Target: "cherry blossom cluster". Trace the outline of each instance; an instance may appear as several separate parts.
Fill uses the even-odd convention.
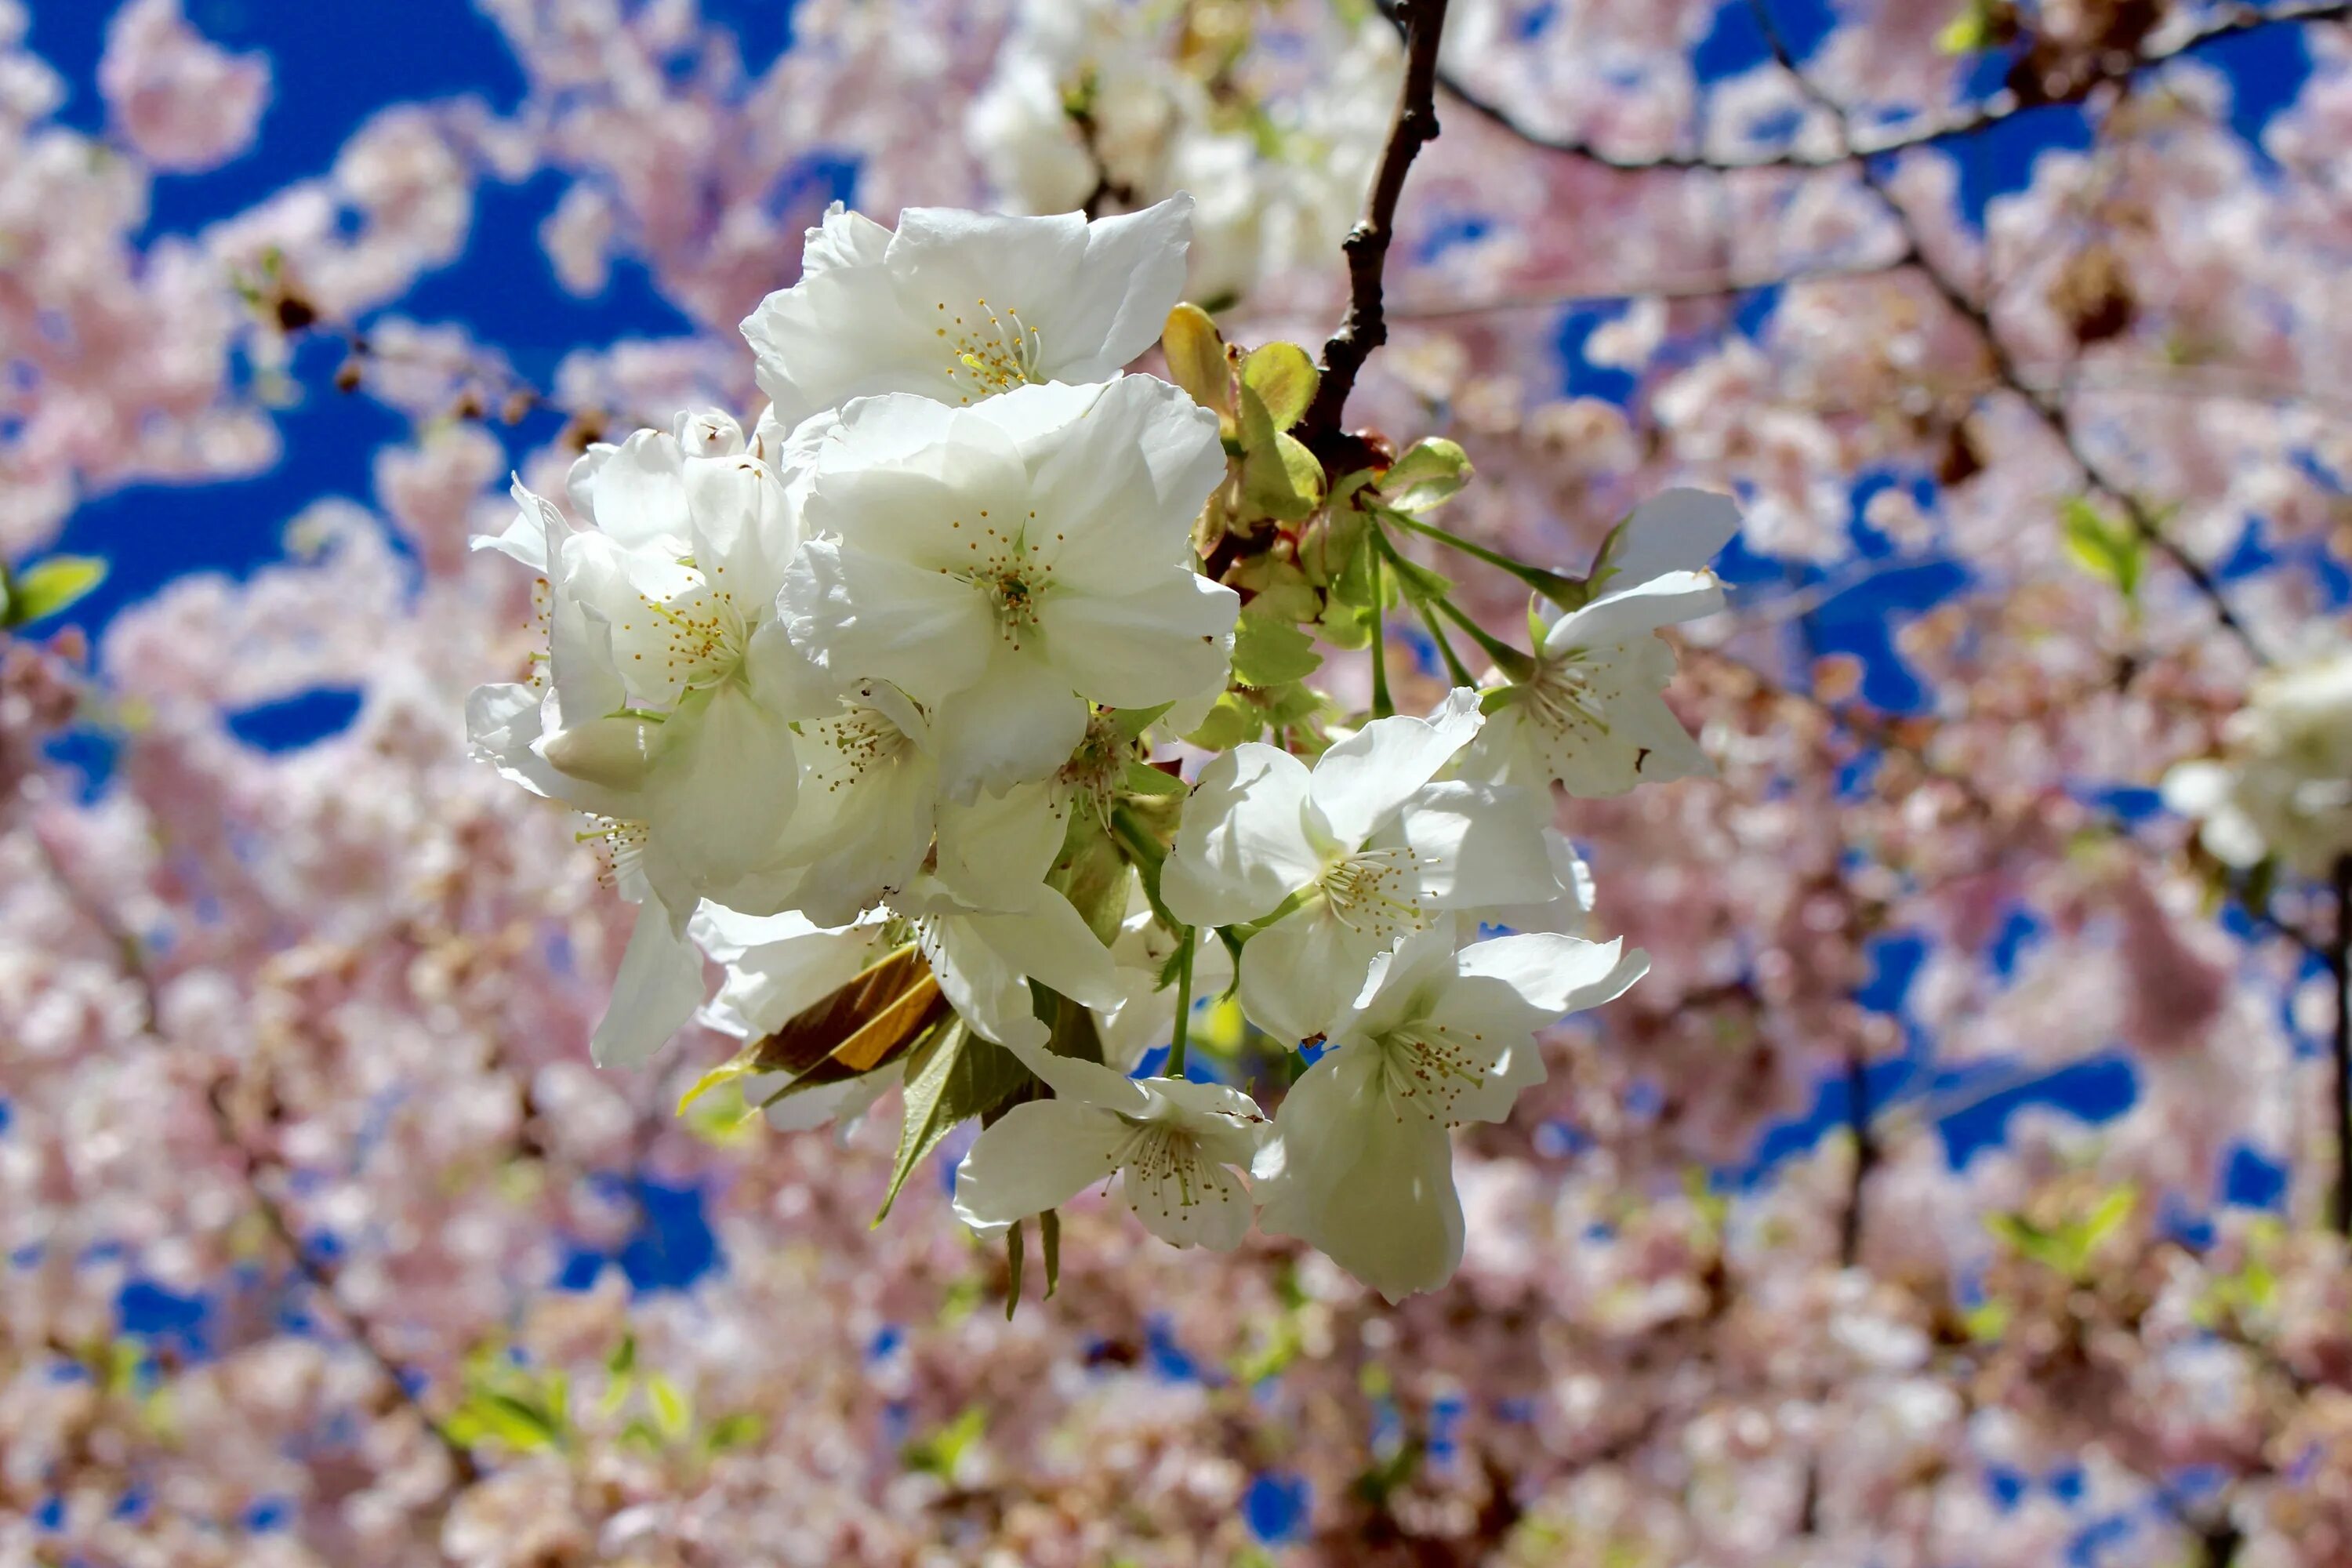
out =
[[[1458,447],[1427,444],[1333,480],[1294,436],[1318,377],[1293,345],[1230,352],[1197,309],[1181,306],[1192,202],[1181,195],[1129,216],[1016,218],[908,208],[894,231],[837,206],[808,237],[802,281],[766,299],[743,324],[769,404],[751,427],[713,410],[587,448],[566,479],[569,510],[516,483],[517,520],[483,542],[537,572],[549,644],[530,681],[479,688],[467,703],[472,745],[510,779],[583,814],[638,921],[593,1048],[601,1065],[639,1066],[705,1002],[704,955],[727,972],[708,1016],[748,1042],[721,1075],[788,1127],[854,1115],[900,1086],[907,1164],[967,1117],[988,1124],[958,1173],[958,1209],[974,1227],[1002,1232],[1115,1176],[1126,1205],[1163,1239],[1230,1250],[1251,1226],[1306,1239],[1391,1298],[1445,1283],[1464,1249],[1450,1129],[1502,1119],[1543,1073],[1536,1034],[1624,991],[1647,958],[1570,935],[1590,899],[1574,851],[1549,821],[1552,784],[1599,796],[1707,766],[1661,697],[1675,663],[1657,630],[1721,607],[1708,562],[1736,521],[1727,500],[1679,492],[1629,520],[1589,581],[1526,569],[1557,601],[1528,655],[1476,632],[1510,670],[1453,690],[1428,718],[1397,714],[1384,688],[1363,716],[1303,682],[1322,662],[1307,634],[1384,610],[1383,560],[1469,477]],[[1313,1054],[1273,1118],[1239,1089],[1183,1077],[1192,1013],[1223,990],[1270,1039]],[[1163,331],[1181,384],[1122,372]],[[1444,579],[1398,560],[1413,603],[1446,605]],[[1142,1077],[1144,1055],[1166,1045],[1175,1071]]]

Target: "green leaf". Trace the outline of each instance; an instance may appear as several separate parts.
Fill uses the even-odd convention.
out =
[[[1323,663],[1307,634],[1269,614],[1256,613],[1257,605],[1255,601],[1236,622],[1233,663],[1234,679],[1242,685],[1261,689],[1304,679]]]
[[[1263,345],[1250,353],[1242,364],[1242,384],[1260,399],[1275,429],[1286,431],[1294,426],[1311,404],[1319,384],[1319,374],[1307,351],[1296,344],[1279,342]]]
[[[1105,714],[1113,731],[1121,740],[1134,741],[1175,705],[1171,702],[1146,708],[1110,710]]]
[[[1181,777],[1160,770],[1139,759],[1129,759],[1123,766],[1119,787],[1123,793],[1150,796],[1171,796],[1186,794],[1186,786]]]
[[[751,1411],[737,1411],[725,1415],[713,1424],[705,1439],[706,1447],[713,1454],[750,1447],[756,1445],[765,1436],[766,1427],[762,1417]]]
[[[511,1394],[485,1389],[476,1391],[453,1415],[451,1426],[462,1442],[490,1438],[520,1452],[533,1452],[559,1445],[562,1434],[549,1414]]]
[[[1438,506],[1463,489],[1475,472],[1465,452],[1457,443],[1441,438],[1425,438],[1409,448],[1380,477],[1379,487],[1386,505],[1408,513],[1418,513]]]
[[[1207,751],[1221,752],[1256,738],[1264,732],[1264,720],[1257,710],[1235,693],[1229,690],[1220,696],[1201,725],[1183,737],[1188,742]]]
[[[959,1020],[931,1036],[908,1061],[901,1139],[888,1190],[874,1223],[881,1224],[913,1168],[942,1142],[955,1124],[988,1110],[1024,1088],[1030,1077],[1012,1053],[976,1034]]]
[[[699,1077],[684,1093],[677,1103],[674,1114],[683,1116],[690,1107],[710,1090],[730,1081],[759,1073],[758,1058],[760,1050],[758,1041],[747,1046],[733,1058],[713,1068]]]
[[[1050,1300],[1057,1290],[1060,1268],[1060,1231],[1057,1210],[1046,1208],[1039,1216],[1045,1271],[1045,1287],[1044,1299]]]
[[[963,1454],[981,1439],[986,1428],[985,1408],[976,1405],[966,1408],[951,1422],[908,1444],[902,1451],[902,1459],[910,1469],[927,1472],[948,1480]]]
[[[0,626],[14,627],[27,625],[61,612],[96,589],[108,574],[108,563],[100,558],[72,555],[52,555],[19,573],[0,572]]]
[[[1067,899],[1099,941],[1107,947],[1118,937],[1130,897],[1130,865],[1107,825],[1092,811],[1071,812],[1063,847],[1045,881]]]
[[[1230,427],[1234,416],[1233,377],[1225,344],[1212,318],[1197,305],[1181,302],[1170,311],[1163,330],[1162,347],[1171,379],[1203,406],[1220,414],[1221,421]]]
[[[1243,559],[1226,575],[1228,584],[1253,596],[1251,605],[1272,618],[1297,623],[1311,622],[1321,612],[1322,597],[1316,591],[1312,574],[1270,552]],[[1310,541],[1317,530],[1310,524]]]
[[[2080,1251],[2085,1263],[2091,1254],[2128,1218],[2137,1207],[2138,1195],[2135,1186],[2126,1184],[2108,1194],[2093,1212],[2082,1227]]]
[[[1009,1322],[1014,1318],[1021,1297],[1026,1254],[1025,1227],[1024,1221],[1015,1220],[1006,1232],[1008,1278],[1005,1308],[1005,1318]]]
[[[691,1405],[686,1395],[667,1377],[657,1374],[647,1380],[646,1389],[654,1412],[656,1427],[665,1439],[675,1441],[685,1435],[691,1426]]]
[[[1240,436],[1244,453],[1242,472],[1243,501],[1265,516],[1286,521],[1307,518],[1323,500],[1324,477],[1320,464],[1302,444],[1276,428],[1265,403],[1246,385],[1241,392]]]
[[[2139,535],[2126,522],[2110,519],[2088,500],[2077,497],[2066,502],[2062,511],[2063,542],[2069,555],[2085,571],[2114,584],[2127,600],[2135,597],[2142,575],[2144,551]]]
[[[618,1345],[607,1361],[606,1369],[611,1375],[616,1378],[627,1376],[635,1370],[637,1358],[637,1342],[633,1331],[625,1332]]]
[[[1948,54],[1969,54],[1996,47],[2012,41],[2017,32],[2016,18],[2005,0],[1969,0],[1967,6],[1937,36],[1936,47]]]

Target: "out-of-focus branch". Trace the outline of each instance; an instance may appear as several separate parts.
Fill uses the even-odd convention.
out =
[[[1383,272],[1399,203],[1413,158],[1440,132],[1434,105],[1438,52],[1448,0],[1402,0],[1394,10],[1406,38],[1407,63],[1397,107],[1362,216],[1343,244],[1349,272],[1350,303],[1341,326],[1326,345],[1318,390],[1299,425],[1299,438],[1312,448],[1319,438],[1335,435],[1356,377],[1372,352],[1387,340],[1383,301]]]
[[[1135,207],[1139,198],[1130,184],[1114,178],[1099,145],[1099,121],[1089,104],[1076,104],[1067,109],[1068,117],[1078,136],[1096,177],[1094,185],[1081,204],[1082,212],[1089,220],[1101,216],[1106,204],[1116,200],[1123,209]]]
[[[2352,1238],[2352,855],[2339,857],[2333,869],[2336,924],[2328,954],[2336,994],[2332,1049],[2336,1165],[2331,1196],[2330,1221],[2338,1234]]]
[[[1728,298],[1807,281],[1845,279],[1882,276],[1900,269],[1910,259],[1905,255],[1876,261],[1843,262],[1794,268],[1780,272],[1744,278],[1701,274],[1686,278],[1612,283],[1605,280],[1511,292],[1467,301],[1402,301],[1389,307],[1388,315],[1398,321],[1437,321],[1524,310],[1538,310],[1640,300],[1678,300]]]
[[[2033,387],[1998,331],[1989,312],[1924,246],[1916,223],[1870,157],[1853,159],[1857,176],[1877,199],[1906,238],[1904,263],[1915,268],[1951,309],[1974,328],[2000,382],[2031,406],[2094,487],[2116,500],[2141,541],[2166,556],[2210,604],[2214,615],[2257,664],[2267,664],[2269,657],[2234,609],[2210,570],[2164,532],[2156,516],[2129,490],[2106,478],[2083,441],[2062,396]],[[1809,100],[1836,118],[1843,145],[1853,147],[1849,111],[1818,87],[1799,64],[1764,0],[1748,0],[1775,60]]]
[[[302,1278],[312,1287],[351,1341],[373,1366],[394,1400],[410,1408],[447,1457],[458,1486],[471,1485],[481,1474],[469,1450],[423,1406],[404,1368],[383,1347],[372,1322],[341,1298],[333,1268],[304,1243],[286,1210],[264,1178],[268,1162],[246,1142],[226,1100],[226,1079],[206,1090],[206,1103],[216,1134],[230,1155],[254,1207]],[[136,989],[141,1001],[140,1031],[160,1045],[170,1045],[162,1033],[159,989],[136,936],[73,877],[37,825],[26,830],[38,859],[71,909],[109,941],[122,977]]]
[[[1837,149],[1815,151],[1794,149],[1745,156],[1680,153],[1631,155],[1612,153],[1584,138],[1547,133],[1531,127],[1511,110],[1447,71],[1438,78],[1450,98],[1530,145],[1622,172],[1819,169],[1853,163],[1873,156],[1932,146],[1967,137],[2037,109],[2082,104],[2103,87],[2126,81],[2141,72],[2192,54],[2221,39],[2268,27],[2352,19],[2352,4],[2330,3],[2229,7],[2172,44],[2094,63],[2076,72],[2060,89],[2028,97],[2009,91],[1950,115],[1863,143],[1848,136]]]
[[[1835,701],[1784,683],[1734,654],[1682,641],[1677,645],[1684,656],[1699,658],[1747,679],[1759,694],[1811,708],[1853,738],[1882,752],[1900,756],[1927,775],[1956,790],[1973,813],[1990,822],[2007,816],[1968,772],[1936,763],[1918,735],[1917,721],[1878,711],[1863,704]],[[2254,925],[2283,937],[2310,955],[2327,960],[2333,952],[2332,942],[2268,905],[2249,900],[2242,892],[2233,895]],[[2127,821],[2112,814],[2095,814],[2090,827],[2120,843],[2149,852],[2155,852]]]
[[[227,1101],[228,1079],[222,1079],[206,1090],[206,1102],[218,1137],[232,1156],[257,1212],[297,1270],[339,1321],[347,1337],[374,1366],[380,1377],[414,1413],[447,1456],[458,1486],[471,1485],[481,1474],[468,1448],[424,1408],[411,1387],[407,1372],[383,1347],[372,1323],[342,1300],[334,1268],[304,1242],[281,1202],[270,1189],[271,1172],[276,1163],[255,1150],[243,1137]]]

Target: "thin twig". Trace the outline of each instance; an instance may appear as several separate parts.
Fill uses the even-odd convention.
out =
[[[1326,345],[1318,390],[1299,425],[1300,438],[1313,448],[1318,437],[1336,434],[1355,379],[1372,352],[1387,340],[1383,305],[1383,268],[1405,180],[1417,153],[1440,133],[1434,104],[1438,51],[1448,0],[1412,0],[1396,7],[1406,39],[1407,62],[1397,106],[1362,217],[1343,244],[1349,273],[1350,302],[1341,326]]]
[[[2126,81],[2139,73],[2197,52],[2220,40],[2265,27],[2352,19],[2352,4],[2333,3],[2232,7],[2176,43],[2110,61],[2102,59],[2079,73],[2060,90],[2028,98],[2008,90],[1949,116],[1863,143],[1849,137],[1833,150],[1785,149],[1769,153],[1719,155],[1699,153],[1619,154],[1580,136],[1559,135],[1537,130],[1491,97],[1466,84],[1452,72],[1440,72],[1439,82],[1451,99],[1530,145],[1623,173],[1770,169],[1814,170],[1850,164],[1873,156],[1933,146],[1970,136],[2037,109],[2080,105],[2104,87]]]
[[[2001,383],[2030,406],[2093,485],[2121,506],[2138,538],[2166,556],[2208,602],[2217,618],[2258,665],[2269,663],[2267,654],[2234,610],[2211,571],[2163,531],[2158,519],[2135,495],[2105,476],[2084,445],[2062,396],[2033,387],[1994,324],[1988,310],[1929,252],[1912,216],[1870,156],[1852,159],[1857,175],[1895,224],[1906,242],[1903,262],[1917,270],[1953,311],[1974,327]],[[1853,147],[1849,111],[1815,84],[1799,64],[1772,16],[1767,0],[1748,0],[1773,58],[1808,100],[1836,118],[1843,145]]]
[[[2338,858],[2333,871],[2336,923],[2329,958],[2336,995],[2332,1047],[2336,1166],[2329,1217],[2337,1234],[2352,1238],[2352,854]]]
[[[216,1134],[234,1158],[239,1179],[268,1228],[341,1326],[347,1337],[374,1366],[395,1400],[410,1408],[447,1456],[458,1486],[471,1485],[480,1474],[469,1450],[422,1405],[403,1367],[381,1345],[370,1320],[341,1299],[333,1270],[304,1244],[286,1210],[262,1180],[266,1160],[244,1142],[226,1101],[226,1079],[209,1087],[205,1096]],[[46,871],[75,912],[107,939],[120,972],[140,994],[140,1031],[158,1045],[171,1045],[162,1030],[159,988],[138,938],[73,877],[37,825],[26,835]]]
[[[1840,1262],[1850,1268],[1859,1261],[1864,1225],[1866,1183],[1880,1160],[1880,1151],[1872,1121],[1874,1112],[1867,1076],[1867,1064],[1859,1049],[1849,1051],[1845,1061],[1846,1121],[1854,1147],[1846,1202],[1841,1217]]]

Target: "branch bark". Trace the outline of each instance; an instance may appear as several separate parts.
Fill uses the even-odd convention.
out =
[[[2209,21],[2176,43],[2090,68],[2061,91],[2029,100],[2006,92],[1947,117],[1865,144],[1848,139],[1836,150],[1814,152],[1792,149],[1750,156],[1713,157],[1696,153],[1626,155],[1611,153],[1580,137],[1559,136],[1535,130],[1504,106],[1445,71],[1438,80],[1451,99],[1530,145],[1629,174],[1657,171],[1817,170],[1853,163],[1874,156],[1937,145],[1973,135],[2037,109],[2081,105],[2102,88],[2129,80],[2138,73],[2191,55],[2219,40],[2269,27],[2352,19],[2352,4],[2328,3],[2234,7]]]
[[[1383,302],[1383,274],[1398,205],[1413,159],[1440,132],[1434,107],[1439,48],[1448,0],[1405,0],[1391,13],[1406,36],[1407,64],[1396,110],[1363,216],[1345,241],[1351,300],[1341,326],[1325,346],[1320,384],[1299,426],[1299,438],[1311,448],[1336,433],[1356,378],[1371,353],[1388,339]]]
[[[2335,1023],[2331,1051],[2334,1074],[2332,1091],[2335,1126],[2335,1170],[2330,1205],[2330,1222],[2337,1234],[2352,1238],[2352,854],[2338,858],[2333,870],[2336,923],[2328,961],[2336,990]]]
[[[244,1141],[226,1100],[226,1079],[208,1088],[205,1099],[216,1135],[234,1160],[241,1184],[270,1233],[354,1346],[375,1369],[393,1401],[410,1408],[447,1458],[457,1487],[472,1485],[481,1475],[471,1453],[422,1404],[402,1365],[383,1348],[372,1321],[342,1300],[333,1270],[305,1244],[288,1212],[264,1179],[265,1158]],[[161,1047],[172,1045],[162,1031],[160,993],[137,936],[71,874],[37,825],[27,834],[43,868],[78,915],[103,935],[115,952],[119,971],[139,994],[141,1031]]]
[[[1849,159],[1863,184],[1874,195],[1904,237],[1906,249],[1896,265],[1910,267],[1925,279],[1949,308],[1974,328],[2001,384],[2028,405],[2095,488],[2117,502],[2139,540],[2166,557],[2208,602],[2216,618],[2259,666],[2270,663],[2268,655],[2231,604],[2211,571],[2164,532],[2156,516],[2133,493],[2106,478],[2083,441],[2063,397],[2032,386],[1998,331],[1989,312],[1928,250],[1913,218],[1870,155],[1855,153]],[[1774,59],[1808,100],[1832,115],[1839,125],[1842,144],[1851,152],[1853,146],[1848,110],[1816,85],[1796,59],[1771,13],[1768,0],[1748,0]]]

